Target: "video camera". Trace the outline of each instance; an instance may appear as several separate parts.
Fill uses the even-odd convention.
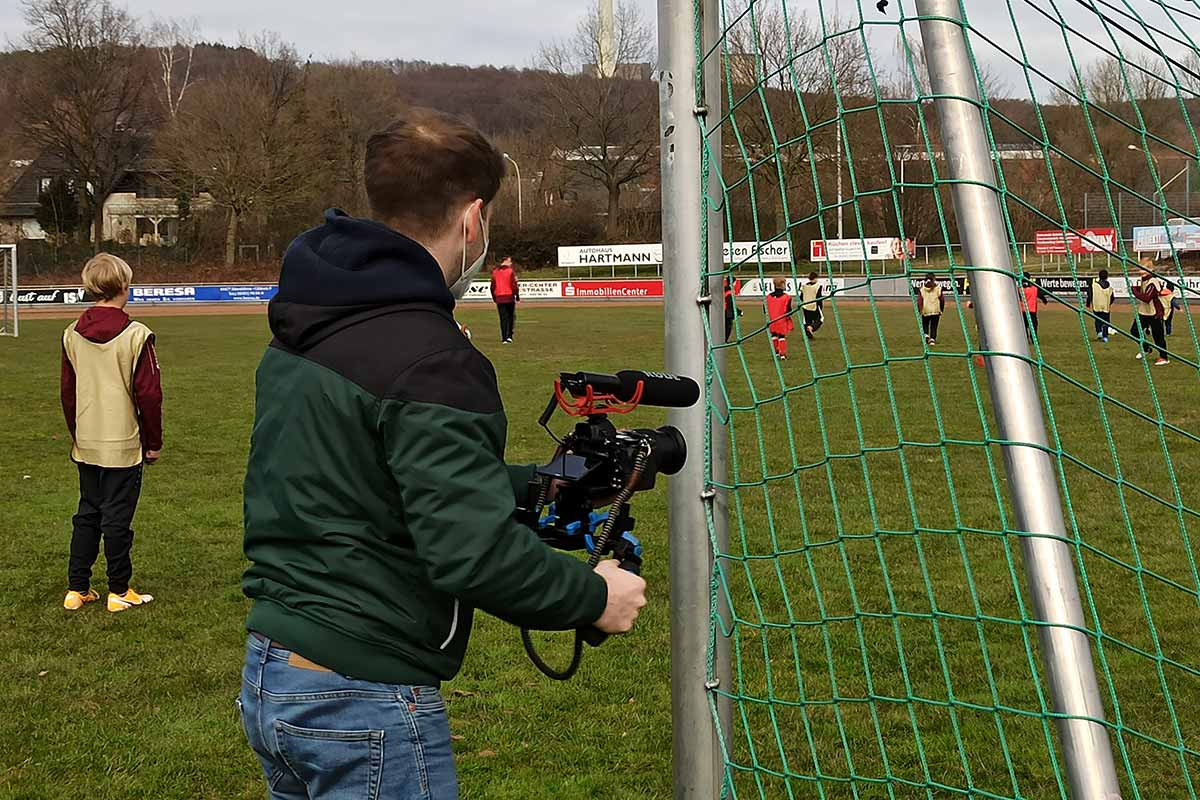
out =
[[[669,374],[626,370],[613,375],[585,372],[561,373],[554,386],[554,392],[539,422],[559,444],[553,459],[539,469],[530,485],[526,502],[518,510],[518,518],[536,532],[543,541],[559,550],[588,550],[588,565],[594,567],[605,555],[614,555],[622,568],[639,574],[642,562],[642,546],[632,532],[637,521],[629,515],[629,502],[635,492],[653,489],[658,474],[674,475],[685,466],[687,451],[682,434],[671,425],[653,429],[617,429],[607,415],[629,413],[641,405],[686,408],[699,400],[699,386],[689,378]],[[528,656],[542,672],[553,679],[566,680],[576,673],[582,657],[582,643],[598,646],[607,636],[595,628],[577,631],[573,659],[565,671],[553,670],[537,655],[527,629],[521,632]],[[547,425],[557,408],[581,420],[560,440]],[[609,505],[607,513],[596,510]]]

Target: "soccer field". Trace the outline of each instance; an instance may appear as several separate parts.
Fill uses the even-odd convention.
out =
[[[823,797],[942,797],[967,784],[999,796],[1058,797],[1032,666],[1038,655],[1034,627],[1019,625],[1023,574],[1016,537],[1004,536],[1004,476],[989,417],[985,373],[964,356],[964,325],[950,308],[934,355],[926,359],[911,306],[844,304],[808,346],[794,333],[788,362],[773,362],[755,307],[741,317],[742,347],[729,350],[727,387],[733,408],[735,482],[729,586],[738,625],[732,759],[759,770],[735,773],[738,797],[818,797],[816,784],[771,775],[822,776]],[[248,603],[241,597],[241,484],[252,418],[254,367],[269,337],[265,316],[161,317],[140,317],[158,333],[165,399],[165,447],[162,462],[147,469],[134,550],[135,586],[158,598],[147,609],[111,616],[95,605],[73,614],[61,609],[76,483],[57,394],[61,320],[23,319],[20,340],[0,340],[0,497],[7,548],[0,569],[6,589],[0,605],[0,798],[260,798],[264,785],[234,716]],[[1148,374],[1124,338],[1085,349],[1078,317],[1052,308],[1041,322],[1046,381],[1092,593],[1124,728],[1126,758],[1147,797],[1186,797],[1200,778],[1193,714],[1200,703],[1195,552],[1200,502],[1200,375],[1182,359]],[[464,798],[669,798],[672,790],[665,484],[634,501],[651,599],[635,634],[587,652],[580,674],[567,685],[546,680],[527,662],[516,630],[481,615],[464,670],[446,687]],[[460,315],[496,366],[510,419],[509,461],[545,461],[553,445],[536,423],[558,371],[662,368],[662,310],[647,306],[522,307],[514,346],[500,346],[491,308],[467,307]],[[1170,346],[1194,363],[1195,334],[1181,316]],[[644,408],[628,419],[639,428],[663,423],[664,411]],[[548,654],[566,662],[569,636],[546,637]],[[1105,431],[1096,398],[1066,378],[1110,396]],[[889,790],[877,782],[887,775],[913,783]]]

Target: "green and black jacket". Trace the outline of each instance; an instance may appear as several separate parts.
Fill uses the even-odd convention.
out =
[[[585,626],[599,619],[606,602],[606,584],[581,561],[551,549],[513,518],[516,497],[532,476],[532,467],[509,467],[503,462],[507,423],[491,363],[462,336],[452,316],[454,303],[437,262],[421,245],[379,224],[330,211],[325,225],[299,236],[284,257],[279,291],[268,312],[274,337],[257,370],[256,412],[245,484],[245,553],[251,562],[241,585],[254,602],[247,626],[315,662],[352,677],[388,683],[436,685],[459,671],[476,607],[520,626],[553,630]]]

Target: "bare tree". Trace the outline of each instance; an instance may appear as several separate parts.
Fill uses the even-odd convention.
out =
[[[1132,54],[1126,59],[1106,57],[1092,63],[1077,74],[1071,75],[1050,95],[1054,108],[1045,114],[1058,145],[1076,159],[1091,164],[1116,184],[1136,190],[1146,183],[1149,173],[1146,154],[1142,149],[1142,131],[1168,139],[1171,122],[1178,121],[1178,107],[1173,88],[1159,74],[1168,74],[1161,60],[1147,54]],[[1104,183],[1101,179],[1090,176],[1076,187],[1082,191],[1099,191]]]
[[[299,204],[311,194],[314,186],[323,186],[328,164],[322,156],[320,129],[309,122],[305,98],[308,71],[291,47],[275,37],[264,36],[239,56],[240,63],[222,77],[196,85],[188,103],[160,136],[157,152],[171,166],[165,175],[185,191],[194,186],[210,195],[214,204],[227,212],[225,264],[234,263],[240,227],[251,213],[261,218]]]
[[[916,99],[926,102],[932,103],[933,99],[925,53],[919,42],[901,37],[897,39],[895,50],[899,64],[894,77],[889,83],[895,96]],[[978,82],[982,87],[982,96],[988,100],[995,100],[1009,95],[1009,88],[1006,82],[989,64],[980,62],[976,64]]]
[[[751,92],[758,94],[753,102],[741,102],[736,118],[739,136],[727,136],[727,143],[742,142],[750,152],[727,166],[731,176],[743,170],[754,183],[760,232],[782,230],[798,220],[813,219],[820,204],[828,208],[839,174],[846,174],[846,152],[868,152],[862,135],[868,125],[839,122],[839,110],[868,105],[872,94],[870,55],[856,25],[839,16],[815,17],[784,0],[751,3],[744,0],[727,15],[732,21],[728,36],[728,75],[733,86],[732,104]],[[785,198],[790,219],[772,228],[761,224],[774,210],[782,211]],[[858,178],[869,168],[864,160],[853,160]],[[814,186],[814,165],[818,184]]]
[[[168,118],[175,119],[188,88],[192,85],[192,69],[195,49],[199,35],[198,21],[192,18],[184,20],[154,20],[149,27],[149,39],[153,43],[158,59],[158,71],[156,77],[156,91]]]
[[[318,111],[315,122],[325,128],[327,155],[332,165],[332,195],[326,201],[339,206],[354,214],[363,215],[368,211],[363,170],[367,139],[374,133],[381,130],[397,118],[406,105],[400,97],[400,82],[388,67],[359,61],[346,61],[312,66],[309,78],[309,92],[312,107]]]
[[[24,168],[23,162],[19,156],[17,127],[11,117],[0,119],[0,198],[5,195]],[[24,54],[24,58],[11,56],[0,61],[0,108],[12,108],[15,103],[16,90],[24,62],[33,59],[29,54]]]
[[[897,197],[906,235],[922,240],[943,238],[942,225],[947,224],[953,236],[954,218],[943,219],[938,207],[938,193],[944,208],[949,206],[949,195],[943,188],[913,187],[913,183],[932,184],[935,158],[939,163],[936,167],[941,177],[945,178],[946,166],[941,155],[940,127],[936,119],[935,106],[924,49],[916,38],[899,36],[894,45],[895,70],[891,71],[880,91],[888,101],[884,108],[889,145],[894,151],[885,155],[896,164],[896,171],[904,170],[906,186]],[[1009,92],[1005,80],[987,63],[979,63],[977,75],[982,97],[992,102],[1003,99]],[[1003,127],[995,117],[988,117],[994,131]]]
[[[1176,66],[1176,74],[1179,75],[1183,98],[1188,102],[1194,102],[1200,95],[1200,51],[1194,50],[1185,55],[1181,64]]]
[[[16,108],[24,138],[42,151],[60,158],[85,191],[93,221],[93,243],[97,253],[102,245],[104,201],[136,158],[153,117],[145,102],[147,71],[139,27],[133,17],[107,0],[23,0],[24,18],[29,28],[24,40],[29,48],[43,53],[45,69],[29,76],[17,89]]]
[[[1109,57],[1095,62],[1083,71],[1082,81],[1073,77],[1069,84],[1075,96],[1082,97],[1085,91],[1089,102],[1107,108],[1111,108],[1134,102],[1143,103],[1166,99],[1173,90],[1160,74],[1167,74],[1160,58],[1157,62],[1146,54],[1128,59]],[[1058,92],[1059,99],[1073,100],[1068,92]]]
[[[601,23],[598,9],[593,9],[580,22],[574,34],[565,41],[543,46],[537,63],[545,73],[540,100],[542,117],[558,142],[561,167],[602,186],[607,195],[609,236],[618,236],[620,203],[622,188],[652,172],[657,164],[657,93],[653,84],[627,70],[652,61],[652,33],[632,3],[621,3],[614,20],[614,57],[617,68],[615,77],[604,77],[596,66],[602,63]]]
[[[871,81],[868,55],[858,28],[846,19],[834,16],[814,21],[806,11],[798,11],[789,3],[744,2],[744,8],[734,6],[729,15],[739,20],[730,28],[727,40],[729,51],[735,55],[730,64],[733,83],[744,86],[761,85],[832,103],[836,93],[846,97],[859,97],[870,93]],[[822,108],[814,108],[812,113],[820,115]]]

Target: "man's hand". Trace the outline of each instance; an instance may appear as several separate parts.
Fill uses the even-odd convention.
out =
[[[157,462],[161,454],[161,450],[147,450],[144,454],[144,463],[149,464],[153,464]]]
[[[646,583],[640,576],[620,568],[619,563],[614,558],[599,562],[594,571],[605,580],[608,590],[607,604],[602,615],[595,623],[595,627],[607,634],[621,634],[629,632],[633,627],[641,608],[646,605],[645,592]]]

